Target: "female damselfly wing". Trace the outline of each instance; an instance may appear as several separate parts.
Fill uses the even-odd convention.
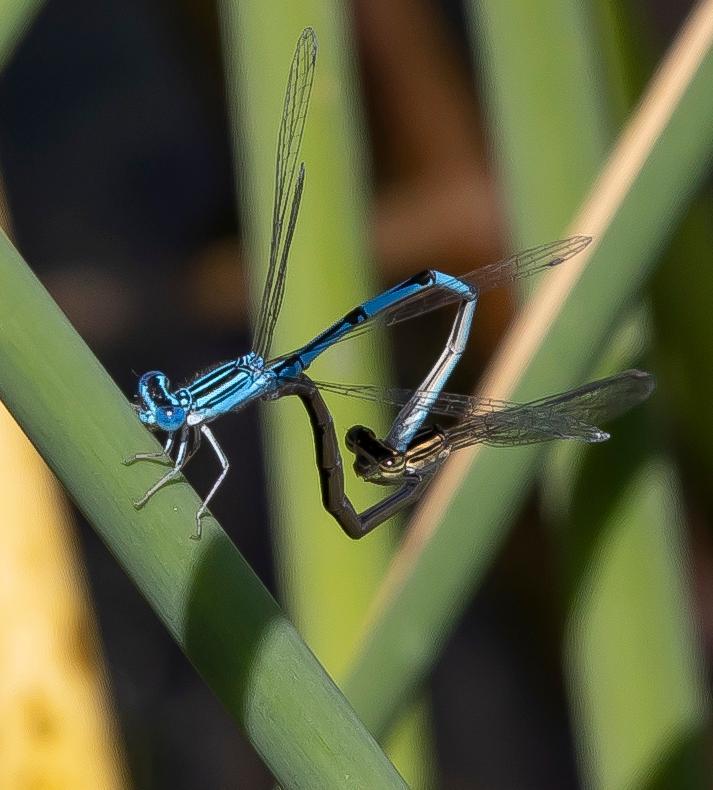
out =
[[[353,507],[345,493],[341,465],[334,462],[336,437],[332,423],[322,417],[320,439],[316,444],[325,507],[351,537],[361,537],[419,498],[451,452],[480,443],[498,446],[517,446],[559,439],[598,443],[611,437],[597,425],[614,419],[647,399],[655,389],[655,379],[651,374],[638,370],[629,370],[567,391],[523,404],[447,393],[434,393],[432,413],[452,417],[455,421],[449,428],[436,425],[422,427],[406,450],[401,452],[377,437],[373,431],[362,426],[354,426],[347,432],[347,447],[355,454],[354,471],[365,481],[382,485],[399,486],[398,490],[360,514]],[[415,396],[408,390],[350,387],[319,382],[320,389],[399,406]]]
[[[416,395],[433,396],[433,401],[430,412],[435,415],[460,419],[506,411],[516,412],[523,415],[535,411],[543,414],[562,415],[593,424],[613,419],[649,397],[655,387],[655,378],[651,373],[633,369],[589,383],[574,389],[525,404],[503,400],[448,392],[431,393],[424,391],[363,385],[354,385],[313,380],[314,384],[322,391],[399,408],[412,399]]]

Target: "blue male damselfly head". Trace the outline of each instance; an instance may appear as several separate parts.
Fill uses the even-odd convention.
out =
[[[164,373],[157,371],[151,371],[141,376],[138,386],[138,415],[141,422],[151,428],[173,433],[184,426],[192,401],[192,395],[185,389],[179,389],[175,393],[170,391],[170,381]]]

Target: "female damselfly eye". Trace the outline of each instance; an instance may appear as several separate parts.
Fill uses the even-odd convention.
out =
[[[367,446],[376,439],[375,433],[370,429],[360,425],[354,425],[347,432],[345,439],[346,446],[350,451],[355,452],[359,449]]]

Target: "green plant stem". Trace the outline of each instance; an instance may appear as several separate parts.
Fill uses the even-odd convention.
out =
[[[122,460],[137,452],[155,450],[158,446],[137,420],[127,401],[3,234],[0,238],[0,394],[3,401],[190,660],[241,726],[278,781],[286,788],[405,787],[402,780],[256,576],[214,520],[205,519],[203,540],[191,541],[199,498],[185,482],[174,484],[156,495],[141,512],[131,504],[160,474],[164,468],[147,462],[124,467]]]

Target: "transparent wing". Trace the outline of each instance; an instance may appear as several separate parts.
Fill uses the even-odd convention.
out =
[[[452,393],[441,393],[435,396],[429,412],[434,415],[454,417],[460,421],[445,431],[449,443],[455,449],[478,443],[505,445],[520,445],[560,438],[574,439],[592,443],[606,440],[609,436],[597,427],[586,423],[573,408],[560,412],[547,401],[524,404]],[[428,391],[420,391],[314,382],[320,389],[351,397],[355,397],[396,407],[404,406],[416,395],[428,395]]]
[[[588,424],[568,415],[554,413],[549,409],[542,409],[523,405],[522,407],[468,417],[445,432],[447,440],[453,450],[479,443],[500,446],[514,446],[532,444],[557,439],[568,439],[591,443],[606,441],[610,435],[596,426]]]
[[[591,243],[592,237],[579,235],[562,240],[552,242],[520,252],[506,259],[479,268],[467,274],[451,279],[467,282],[476,287],[480,294],[499,288],[547,269],[555,267],[582,251]],[[338,342],[353,338],[377,327],[391,326],[419,316],[458,301],[460,296],[439,284],[381,312],[372,319],[359,325],[342,338]]]
[[[256,335],[254,350],[265,359],[269,353],[274,333],[275,326],[280,312],[285,290],[288,256],[297,220],[303,189],[305,172],[304,165],[301,163],[297,176],[288,224],[285,230],[284,241],[282,245],[280,261],[271,294],[261,307],[261,311],[259,327],[266,327],[260,335]]]
[[[556,439],[567,439],[593,443],[608,440],[609,434],[596,427],[598,423],[611,420],[647,399],[655,389],[655,378],[650,374],[636,370],[629,370],[611,377],[590,383],[570,391],[500,411],[468,417],[445,432],[447,438],[454,450],[477,443],[505,446],[523,445]]]
[[[506,259],[479,268],[469,273],[456,278],[475,286],[479,294],[502,287],[517,280],[531,276],[543,270],[557,266],[580,252],[589,245],[592,239],[587,236],[576,236],[566,239],[552,242],[520,252]],[[398,305],[386,315],[386,324],[390,326],[426,313],[458,300],[457,296],[451,291],[439,286]]]
[[[553,414],[559,414],[572,417],[591,424],[610,421],[648,399],[655,389],[656,381],[653,374],[639,370],[633,369],[586,384],[566,392],[531,402],[527,405],[544,413],[548,410]]]
[[[269,263],[253,345],[253,349],[264,358],[268,356],[276,322],[279,315],[285,288],[288,256],[299,208],[304,180],[304,164],[300,165],[298,173],[297,164],[314,77],[317,52],[317,38],[312,28],[306,28],[299,37],[289,74],[278,137],[275,179],[275,190]],[[289,218],[286,227],[287,208],[291,203]]]
[[[428,391],[414,390],[395,388],[386,388],[369,385],[353,385],[319,381],[315,381],[316,386],[323,391],[400,408],[405,405],[416,395],[428,395]],[[458,418],[478,413],[517,406],[518,404],[484,398],[453,393],[442,392],[434,395],[433,402],[430,412],[437,415]]]
[[[459,446],[481,442],[496,444],[524,444],[556,438],[568,438],[586,441],[601,441],[609,437],[597,425],[611,420],[647,399],[655,389],[655,376],[639,370],[628,370],[614,376],[592,382],[569,391],[523,404],[451,393],[434,393],[430,414],[459,418],[459,423],[447,431],[450,439]],[[315,381],[316,385],[324,391],[401,408],[416,395],[428,395],[428,391],[419,391],[363,385],[349,385]]]

